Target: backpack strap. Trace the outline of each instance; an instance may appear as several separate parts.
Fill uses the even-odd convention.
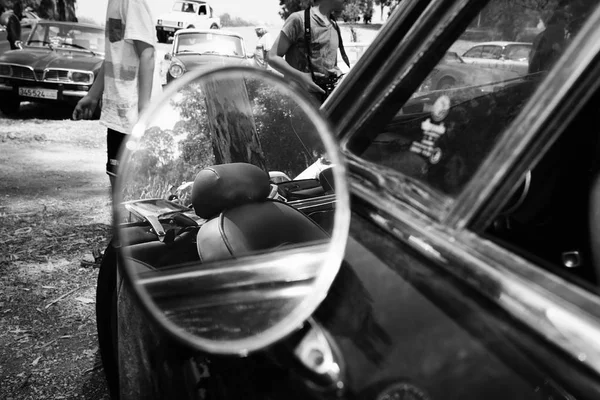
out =
[[[304,11],[304,38],[306,50],[306,55],[308,67],[312,78],[314,82],[315,79],[314,71],[311,59],[311,25],[310,10],[310,6]]]
[[[333,16],[331,16],[330,19],[333,25],[335,30],[337,31],[339,40],[339,47],[342,58],[346,65],[350,68],[350,64],[349,59],[346,53],[344,48],[343,41],[340,29],[338,25]]]

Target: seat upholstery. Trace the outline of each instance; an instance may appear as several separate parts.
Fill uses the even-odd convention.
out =
[[[257,167],[250,164],[237,163],[214,166],[201,171],[195,179],[192,194],[192,203],[197,214],[208,220],[200,229],[197,235],[197,248],[200,259],[205,262],[227,259],[284,246],[328,239],[328,234],[312,220],[288,204],[269,199],[270,184],[268,174]]]

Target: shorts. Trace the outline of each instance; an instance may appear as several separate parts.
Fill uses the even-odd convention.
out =
[[[107,131],[107,157],[106,172],[108,175],[116,177],[118,172],[119,160],[118,158],[121,147],[126,141],[126,137],[127,135],[109,128]]]

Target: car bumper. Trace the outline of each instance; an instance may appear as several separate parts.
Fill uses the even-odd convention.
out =
[[[182,27],[178,27],[160,26],[156,26],[156,31],[159,32],[165,33],[169,35],[172,35],[179,30],[183,29]]]
[[[30,82],[24,83],[16,81],[11,81],[5,80],[0,82],[0,93],[5,94],[11,93],[23,101],[54,101],[71,102],[76,101],[85,96],[89,90],[89,86],[85,85],[50,85],[39,82]]]

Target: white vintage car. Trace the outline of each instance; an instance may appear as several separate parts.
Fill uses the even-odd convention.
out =
[[[194,0],[179,0],[174,3],[171,12],[161,15],[157,20],[156,26],[157,38],[160,43],[166,43],[169,37],[173,37],[174,33],[179,30],[188,28],[207,29],[220,29],[221,26],[220,19],[214,15],[213,9],[210,1]]]

